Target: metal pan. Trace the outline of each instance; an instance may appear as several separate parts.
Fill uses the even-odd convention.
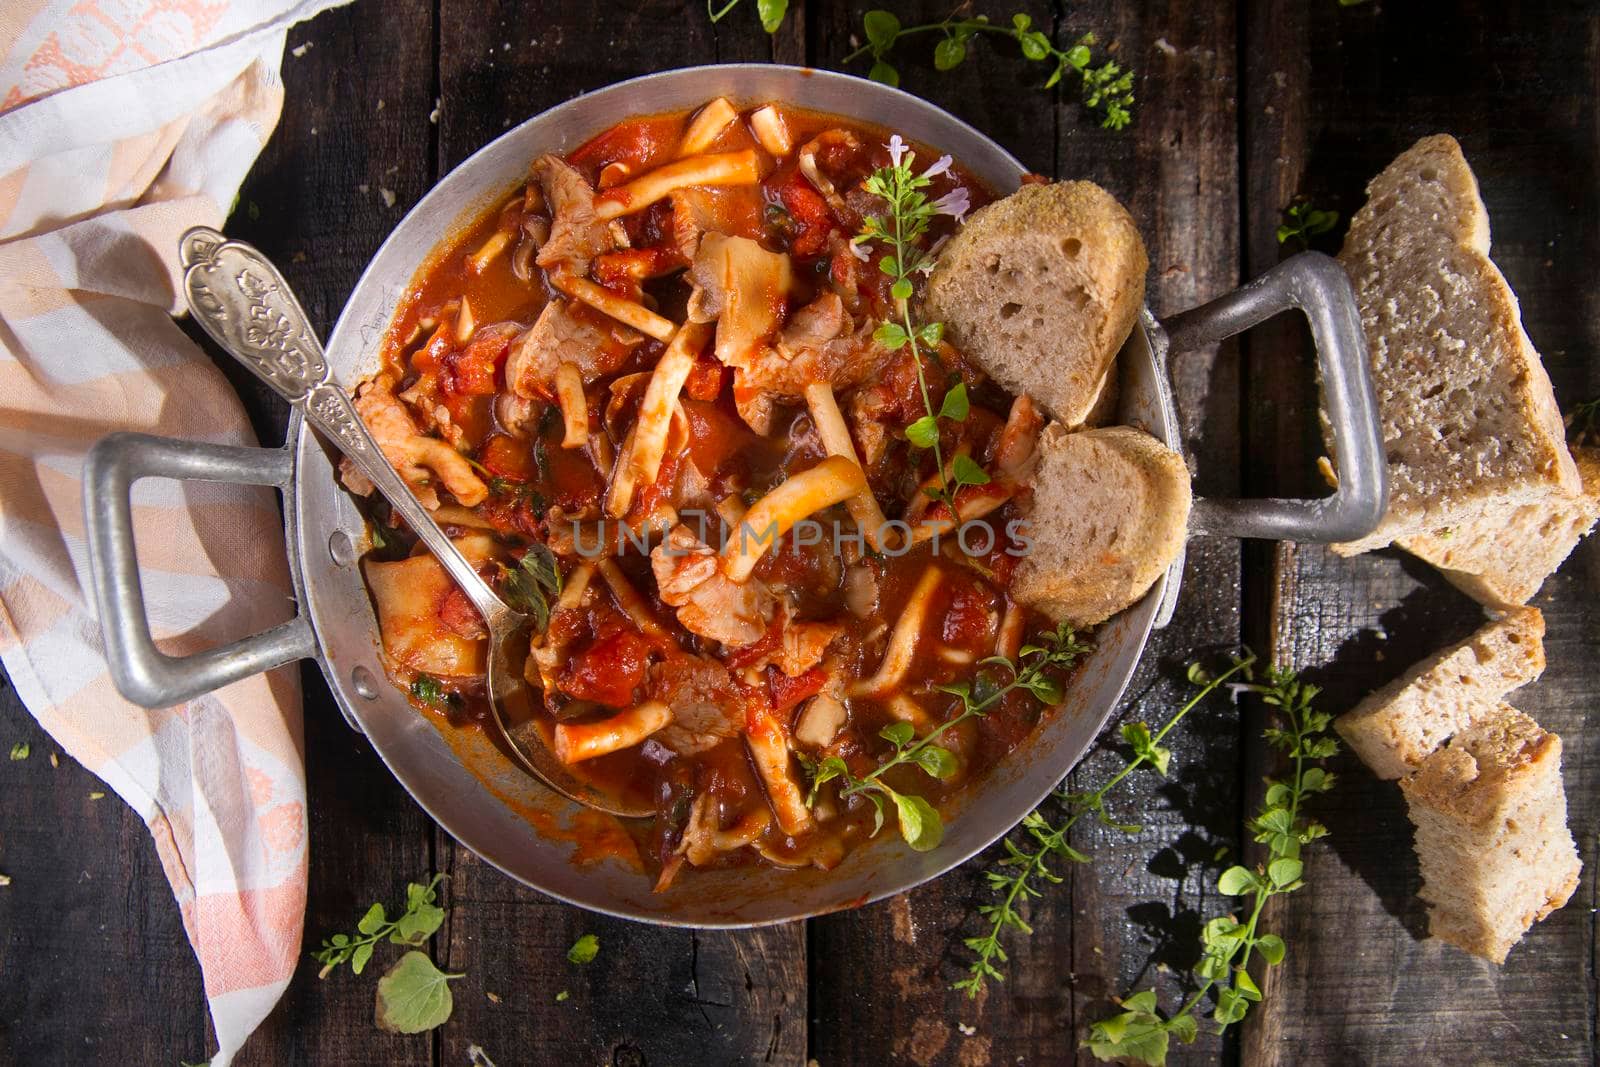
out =
[[[385,679],[373,610],[356,561],[363,525],[322,444],[296,419],[283,448],[241,449],[125,434],[109,436],[92,450],[86,470],[86,505],[95,591],[113,675],[124,696],[149,707],[171,704],[298,658],[315,659],[351,726],[364,733],[400,782],[445,830],[514,879],[571,903],[623,917],[666,924],[723,927],[787,921],[861,904],[904,891],[957,865],[990,844],[1039,803],[1084,754],[1113,712],[1155,626],[1176,598],[1182,560],[1142,600],[1096,632],[1095,648],[1059,710],[1014,754],[953,801],[942,847],[919,855],[890,833],[853,852],[834,871],[757,869],[698,872],[658,895],[643,872],[616,857],[581,863],[575,838],[595,818],[525,777],[491,746],[443,736]],[[630,116],[693,107],[719,94],[741,103],[775,100],[871,122],[951,154],[999,192],[1015,189],[1025,169],[985,135],[925,101],[889,87],[843,75],[766,64],[688,68],[640,78],[576,98],[505,133],[447,176],[413,208],[370,261],[326,346],[335,379],[349,385],[376,368],[381,334],[418,267],[448,235],[523,181],[529,160],[545,151],[569,151],[597,132]],[[1351,287],[1332,260],[1309,254],[1294,258],[1245,287],[1161,325],[1146,309],[1120,356],[1122,420],[1180,446],[1166,363],[1169,352],[1219,340],[1289,307],[1307,313],[1316,343],[1324,409],[1332,429],[1342,479],[1337,494],[1315,501],[1199,501],[1193,511],[1194,533],[1319,541],[1349,540],[1371,531],[1385,507],[1386,487],[1375,401]],[[169,658],[153,647],[143,602],[131,528],[129,485],[145,475],[276,485],[285,500],[285,534],[300,615],[276,629],[197,656]]]

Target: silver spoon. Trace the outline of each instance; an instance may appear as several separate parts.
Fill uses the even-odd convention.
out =
[[[504,603],[453,544],[379,450],[341,385],[333,381],[323,348],[302,309],[282,276],[260,250],[207,227],[196,227],[185,232],[180,244],[184,295],[195,320],[226,351],[280,394],[337,448],[378,489],[451,576],[482,617],[489,631],[490,650],[487,675],[491,720],[521,768],[573,801],[626,818],[653,815],[653,808],[630,803],[582,780],[553,755],[533,713],[533,700],[514,651],[527,648],[531,619]]]

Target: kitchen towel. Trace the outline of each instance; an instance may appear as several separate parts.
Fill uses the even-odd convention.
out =
[[[85,450],[107,432],[130,430],[229,444],[255,444],[244,410],[226,380],[170,318],[181,310],[177,240],[190,225],[219,226],[282,111],[280,69],[288,27],[344,0],[8,0],[0,9],[0,252],[0,659],[26,707],[63,749],[104,780],[147,822],[201,967],[219,1048],[211,1063],[225,1066],[279,998],[299,960],[307,881],[306,795],[298,673],[293,666],[154,712],[123,701],[110,682],[90,598],[80,478]],[[135,528],[152,627],[164,651],[181,655],[264,628],[293,614],[278,511],[270,490],[147,479],[134,489]],[[27,871],[11,870],[14,893],[27,893]]]

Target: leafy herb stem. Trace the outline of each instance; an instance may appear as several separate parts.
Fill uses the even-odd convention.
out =
[[[1130,1059],[1156,1067],[1164,1064],[1171,1037],[1190,1043],[1198,1033],[1197,1009],[1209,994],[1216,994],[1212,1018],[1219,1033],[1246,1016],[1250,1004],[1262,1000],[1260,988],[1248,969],[1257,954],[1269,967],[1282,962],[1287,948],[1279,935],[1260,932],[1261,917],[1270,898],[1303,888],[1301,847],[1326,835],[1325,826],[1299,815],[1307,797],[1331,789],[1335,779],[1319,763],[1338,752],[1338,742],[1325,735],[1332,716],[1312,708],[1319,688],[1301,683],[1292,671],[1269,669],[1265,682],[1246,686],[1279,712],[1285,726],[1265,729],[1264,738],[1287,758],[1292,772],[1284,780],[1269,780],[1263,804],[1249,825],[1256,842],[1267,846],[1266,862],[1251,868],[1235,864],[1219,876],[1218,889],[1223,895],[1252,898],[1247,921],[1241,924],[1230,914],[1211,919],[1202,930],[1203,956],[1194,971],[1201,984],[1172,1016],[1162,1019],[1154,990],[1143,990],[1122,1000],[1122,1012],[1093,1024],[1086,1045],[1100,1059]]]
[[[1036,846],[1031,852],[1006,839],[1007,856],[1000,865],[1014,869],[988,872],[990,886],[1003,894],[999,902],[979,909],[990,925],[986,934],[963,942],[975,955],[967,977],[953,986],[976,998],[987,979],[1004,980],[994,963],[1007,961],[1001,938],[1008,927],[1029,934],[1032,929],[1016,910],[1017,901],[1041,895],[1034,882],[1038,879],[1060,883],[1061,877],[1050,870],[1047,861],[1056,854],[1074,862],[1088,862],[1089,857],[1067,844],[1069,833],[1083,816],[1094,812],[1106,825],[1136,833],[1138,828],[1115,823],[1105,814],[1104,799],[1126,778],[1148,762],[1164,775],[1171,753],[1159,744],[1193,708],[1237,673],[1248,672],[1255,658],[1250,654],[1236,659],[1228,670],[1214,677],[1205,677],[1196,663],[1190,670],[1191,681],[1203,681],[1203,687],[1152,735],[1142,721],[1125,724],[1122,734],[1134,749],[1135,757],[1096,790],[1084,794],[1057,793],[1068,805],[1069,816],[1056,827],[1037,811],[1030,813],[1022,822]]]
[[[939,421],[965,422],[970,407],[965,384],[961,381],[950,387],[935,410],[927,380],[926,359],[943,338],[943,323],[933,322],[917,325],[911,310],[915,275],[933,270],[933,252],[921,246],[932,222],[940,214],[960,220],[969,207],[969,195],[962,185],[934,201],[926,195],[934,177],[949,171],[952,160],[945,155],[919,174],[911,169],[916,157],[897,134],[889,141],[890,164],[875,171],[864,183],[868,192],[886,202],[887,214],[868,216],[851,244],[858,247],[874,241],[886,247],[887,253],[878,260],[878,269],[892,279],[890,292],[897,321],[884,321],[873,334],[877,343],[892,352],[909,346],[925,414],[906,428],[905,437],[914,447],[932,450],[939,485],[927,493],[947,506],[954,521],[959,522],[954,493],[964,485],[988,484],[988,474],[968,456],[958,456],[948,471],[943,459]]]
[[[801,760],[811,782],[807,805],[814,805],[820,786],[834,779],[841,780],[840,798],[864,794],[875,806],[874,836],[882,826],[884,799],[894,804],[900,833],[911,847],[922,852],[937,847],[942,837],[942,823],[936,809],[920,796],[898,793],[882,779],[891,768],[913,763],[934,779],[945,780],[958,770],[956,755],[935,742],[960,723],[982,715],[1007,695],[1022,688],[1047,705],[1063,700],[1062,685],[1048,672],[1066,669],[1090,647],[1077,639],[1071,627],[1064,623],[1038,643],[1021,648],[1016,662],[1001,656],[988,657],[979,666],[998,666],[1012,673],[1011,682],[988,691],[975,692],[974,683],[961,683],[936,687],[960,698],[962,711],[917,740],[912,724],[902,721],[885,726],[879,736],[893,744],[895,752],[865,775],[856,778],[842,758],[833,755],[820,761]],[[980,674],[976,684],[981,687],[985,676]]]
[[[440,926],[444,917],[444,910],[436,905],[437,886],[447,876],[441,873],[425,884],[413,883],[407,886],[406,911],[390,921],[381,902],[373,904],[359,921],[356,934],[336,934],[324,941],[321,949],[312,954],[314,959],[323,964],[317,978],[325,978],[342,963],[349,962],[355,974],[361,973],[379,941],[387,939],[396,944],[414,946],[423,944]]]
[[[944,34],[934,51],[935,68],[946,72],[965,61],[970,41],[981,32],[1015,39],[1025,60],[1054,63],[1054,69],[1043,85],[1047,90],[1057,85],[1069,70],[1079,75],[1084,105],[1092,110],[1102,110],[1101,125],[1117,131],[1131,123],[1134,101],[1133,74],[1112,60],[1094,68],[1092,47],[1097,41],[1092,33],[1084,34],[1066,51],[1056,48],[1047,34],[1033,28],[1031,16],[1016,12],[1008,25],[994,24],[985,16],[958,19],[955,14],[936,22],[903,28],[897,16],[886,10],[871,10],[863,18],[864,43],[844,58],[846,64],[870,53],[874,61],[868,77],[887,84],[898,85],[899,73],[887,58],[901,38],[934,32]]]

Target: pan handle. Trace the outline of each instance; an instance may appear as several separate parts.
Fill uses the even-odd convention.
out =
[[[1195,349],[1231,337],[1283,311],[1295,307],[1307,315],[1316,351],[1322,403],[1331,434],[1339,475],[1338,489],[1330,496],[1318,499],[1199,499],[1194,504],[1190,531],[1215,535],[1306,542],[1339,542],[1359,539],[1373,532],[1387,507],[1388,481],[1377,402],[1354,291],[1347,276],[1333,259],[1320,253],[1305,252],[1290,258],[1249,283],[1213,301],[1171,317],[1163,323],[1173,352]]]
[[[223,446],[123,432],[103,437],[89,450],[84,469],[84,501],[92,583],[112,678],[119,692],[132,702],[150,708],[170,706],[288,662],[317,655],[317,640],[306,615],[221,647],[182,657],[168,656],[155,647],[138,571],[132,521],[131,485],[143,476],[274,486],[286,494],[293,488],[293,459],[286,449]]]

